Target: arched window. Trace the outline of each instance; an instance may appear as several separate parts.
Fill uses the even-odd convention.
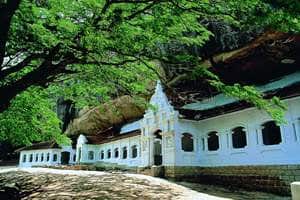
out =
[[[54,154],[53,157],[53,162],[56,162],[57,160],[57,154]]]
[[[193,135],[188,133],[183,133],[181,139],[182,150],[188,152],[192,152],[194,149],[193,139]]]
[[[76,155],[73,155],[73,162],[76,162]]]
[[[216,131],[211,131],[213,132],[208,133],[207,144],[208,142],[208,151],[215,151],[219,149],[219,136],[218,136]]]
[[[44,160],[44,153],[42,153],[41,156],[41,162],[45,161]]]
[[[104,153],[103,149],[100,153],[100,159],[103,160],[104,158]]]
[[[115,148],[114,151],[114,157],[117,158],[119,157],[119,152],[118,148]]]
[[[50,153],[47,153],[46,161],[48,162],[50,159]]]
[[[94,160],[94,151],[88,151],[88,159],[90,160]]]
[[[240,127],[236,127],[231,130],[232,136],[232,144],[233,148],[243,148],[247,145],[246,132],[244,127],[238,126]]]
[[[26,153],[25,155],[24,153],[22,162],[26,162]]]
[[[270,121],[263,124],[262,125],[262,134],[263,144],[266,145],[275,145],[281,143],[282,140],[281,135],[280,127],[276,125],[276,124],[274,121]]]
[[[110,148],[107,152],[107,159],[110,159],[111,157],[111,152]]]
[[[122,158],[125,159],[127,158],[127,147],[123,147],[122,150]]]
[[[32,162],[33,160],[33,154],[31,154],[30,153],[29,162]]]
[[[132,158],[136,158],[138,153],[137,146],[135,145],[134,144],[131,148],[132,154]]]
[[[35,162],[38,162],[38,158],[39,154],[36,154],[35,157]]]

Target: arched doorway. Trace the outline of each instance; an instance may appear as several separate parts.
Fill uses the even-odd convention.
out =
[[[154,133],[153,149],[154,161],[154,165],[162,165],[162,131],[160,130],[158,130],[155,132]]]
[[[65,152],[61,152],[61,164],[65,165],[69,164],[70,156],[70,152],[69,152],[63,151]]]

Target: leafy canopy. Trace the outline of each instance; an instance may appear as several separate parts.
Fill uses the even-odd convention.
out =
[[[52,137],[60,139],[58,126],[59,122],[52,111],[49,98],[55,99],[59,96],[72,99],[80,105],[93,105],[124,94],[143,95],[151,81],[159,77],[168,83],[168,77],[164,77],[160,71],[164,66],[155,65],[161,61],[183,63],[190,66],[183,70],[197,69],[202,58],[182,52],[178,52],[171,57],[175,60],[169,60],[170,57],[165,50],[166,45],[176,43],[186,47],[203,46],[213,35],[202,22],[206,20],[212,19],[227,23],[240,29],[247,29],[254,26],[296,32],[300,31],[299,5],[296,1],[242,0],[211,1],[207,0],[169,0],[144,0],[140,1],[122,0],[82,0],[78,1],[68,0],[44,0],[40,1],[22,0],[21,4],[13,18],[10,28],[9,38],[6,44],[6,61],[1,66],[0,81],[0,103],[7,104],[12,101],[10,108],[1,114],[0,123],[1,139],[10,140],[17,144],[28,144],[32,141],[41,140]],[[266,100],[262,100],[262,96],[248,87],[230,87],[220,83],[217,78],[209,82],[219,90],[228,94],[248,101],[265,110],[278,121],[282,120],[283,107],[277,100],[273,108],[273,103]],[[47,95],[37,93],[36,86],[48,86]],[[210,80],[213,78],[206,73],[200,70],[203,77]],[[1,96],[8,91],[10,95]]]
[[[0,141],[8,141],[13,144],[17,146],[22,145],[29,145],[33,141],[42,141],[51,140],[55,139],[58,143],[63,144],[69,143],[69,139],[61,134],[60,125],[60,121],[57,117],[55,112],[53,112],[53,102],[49,101],[43,92],[39,89],[29,89],[29,90],[16,97],[9,109],[0,114]]]

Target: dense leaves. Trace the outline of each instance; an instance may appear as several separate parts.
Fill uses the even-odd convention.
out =
[[[14,12],[17,7],[7,7],[13,16],[8,39],[1,42],[0,51],[4,41],[5,50],[4,61],[0,66],[0,112],[5,111],[1,116],[1,139],[9,139],[15,143],[26,143],[52,136],[58,136],[58,122],[48,104],[47,98],[55,99],[59,96],[64,96],[76,102],[78,106],[93,105],[124,94],[146,96],[148,85],[158,77],[167,83],[169,77],[162,73],[164,65],[156,65],[161,62],[180,64],[181,72],[190,71],[197,67],[202,58],[197,55],[192,55],[186,51],[173,51],[172,56],[166,50],[169,46],[190,48],[203,46],[213,35],[207,28],[206,22],[213,20],[229,24],[237,29],[274,28],[285,31],[300,32],[299,4],[294,1],[289,1],[249,0],[203,1],[178,0],[174,1],[156,0],[135,1],[131,0],[82,0],[78,1],[70,0],[22,0],[18,9]],[[281,115],[275,113],[282,112],[282,106],[278,107],[279,111],[270,107],[269,103],[256,93],[229,87],[224,85],[212,84],[219,90],[233,96],[247,100],[267,112],[280,121]],[[36,94],[35,86],[48,87],[46,96]],[[15,0],[1,2],[0,8],[4,10],[9,3],[13,2],[17,5],[19,1]],[[204,72],[201,77],[211,79]],[[11,108],[7,109],[12,102]]]
[[[32,142],[51,140],[55,139],[59,144],[65,144],[69,142],[68,138],[61,134],[60,126],[60,122],[57,117],[55,112],[52,110],[54,105],[51,101],[47,100],[46,94],[41,94],[41,91],[37,89],[31,89],[27,91],[16,97],[9,109],[2,113],[0,113],[0,140],[9,142],[15,145],[28,145]]]

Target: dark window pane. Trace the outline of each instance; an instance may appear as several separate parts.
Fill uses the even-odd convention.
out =
[[[89,160],[93,160],[94,158],[94,152],[93,151],[89,151],[88,154],[88,158]]]
[[[233,148],[243,148],[247,145],[246,136],[246,132],[244,131],[244,127],[237,127],[233,129],[232,130],[232,142]]]
[[[135,144],[132,148],[132,158],[136,158],[137,156],[137,147]]]
[[[273,145],[281,143],[282,139],[281,136],[280,127],[276,125],[277,124],[273,121],[269,121],[271,122],[267,122],[262,125],[262,130],[263,144],[266,145]]]
[[[114,157],[117,158],[119,157],[119,151],[117,147],[114,151]]]
[[[215,151],[219,149],[219,135],[218,137],[217,132],[210,132],[208,135],[208,150],[211,151]]]
[[[192,152],[194,150],[193,143],[193,138],[191,134],[187,133],[183,133],[182,136],[181,140],[182,146],[182,150],[188,152]]]
[[[53,160],[54,162],[57,161],[57,154],[54,154],[53,156]]]
[[[111,150],[108,150],[107,153],[107,158],[110,159],[111,157]]]
[[[122,158],[125,159],[127,158],[127,148],[125,147],[123,147],[123,150],[122,153],[123,151]]]

